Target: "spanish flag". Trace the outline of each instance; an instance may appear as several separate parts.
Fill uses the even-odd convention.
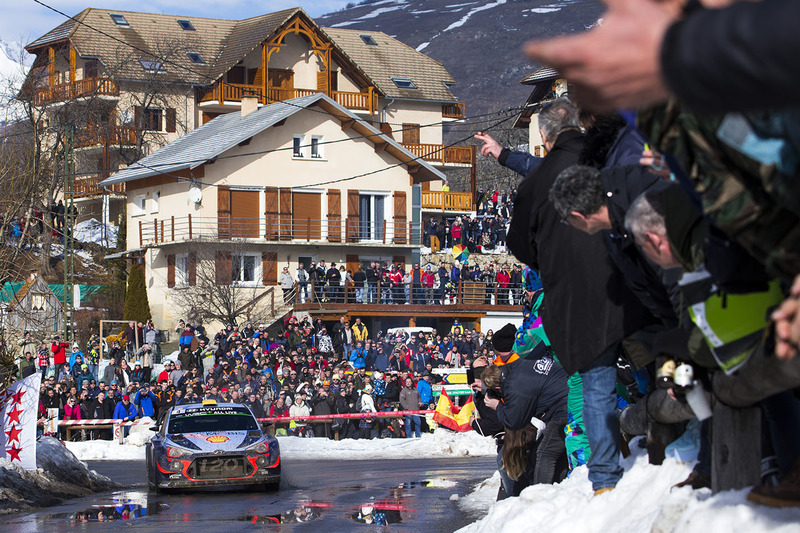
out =
[[[465,405],[460,408],[456,407],[445,391],[442,391],[435,411],[433,415],[433,420],[445,427],[458,432],[465,432],[471,430],[470,417],[474,410],[473,396],[471,394]]]

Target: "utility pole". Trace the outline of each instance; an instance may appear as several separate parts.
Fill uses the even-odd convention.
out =
[[[64,256],[64,281],[63,300],[64,322],[64,338],[66,343],[72,343],[75,339],[73,328],[73,317],[74,263],[74,239],[73,235],[75,219],[74,212],[74,201],[75,179],[73,153],[74,143],[74,124],[65,124],[64,153],[64,193],[65,207],[63,232]]]

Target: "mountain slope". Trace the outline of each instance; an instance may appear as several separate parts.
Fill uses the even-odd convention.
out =
[[[602,3],[596,0],[380,0],[351,7],[315,19],[321,25],[386,33],[421,51],[442,63],[458,82],[453,88],[454,94],[467,103],[467,115],[471,116],[522,105],[531,90],[519,84],[519,80],[539,66],[531,63],[520,52],[522,44],[530,39],[584,31],[595,23],[603,11]]]

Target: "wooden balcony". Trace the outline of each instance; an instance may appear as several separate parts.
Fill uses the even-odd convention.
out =
[[[187,241],[212,242],[243,239],[255,242],[311,243],[318,244],[333,243],[337,244],[348,243],[376,246],[389,245],[420,246],[421,242],[420,225],[402,220],[395,223],[385,221],[381,224],[354,220],[344,220],[340,217],[324,219],[294,218],[289,215],[276,214],[260,218],[249,218],[225,216],[210,217],[184,216],[174,216],[162,219],[139,220],[139,246],[145,246]]]
[[[95,78],[87,78],[77,81],[38,87],[34,90],[34,105],[42,105],[76,99],[97,96],[104,96],[119,97],[119,88],[114,81],[109,78],[99,77]]]
[[[76,129],[74,146],[77,148],[87,148],[97,146],[109,146],[113,145],[126,146],[136,146],[138,139],[136,128],[129,126],[121,126],[108,124],[102,125],[90,124],[82,129]]]
[[[465,118],[465,104],[462,102],[458,102],[456,103],[448,103],[442,104],[442,117],[452,119],[461,119]]]
[[[263,87],[255,85],[229,83],[225,82],[217,82],[200,95],[200,103],[215,103],[222,105],[241,102],[243,96],[257,96],[259,103],[266,105],[273,102],[284,101],[314,94],[325,91],[310,89],[290,89],[268,88],[265,95]],[[371,86],[367,92],[357,92],[329,91],[328,96],[347,109],[365,111],[374,114],[378,106],[378,96]]]
[[[462,212],[470,212],[475,210],[472,193],[466,192],[422,191],[421,200],[421,209]]]
[[[120,183],[109,186],[106,190],[98,184],[109,176],[112,172],[102,172],[95,176],[84,177],[76,178],[73,191],[75,198],[83,198],[108,194],[108,191],[120,194],[126,194],[125,183]]]
[[[444,166],[474,167],[475,163],[475,147],[471,146],[450,146],[438,144],[423,144],[401,143],[404,147],[417,157],[425,161]]]

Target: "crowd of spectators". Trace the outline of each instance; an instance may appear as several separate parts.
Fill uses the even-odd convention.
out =
[[[503,264],[470,265],[467,261],[440,262],[438,266],[429,264],[422,268],[418,262],[408,269],[402,264],[371,262],[365,270],[360,264],[355,271],[332,262],[329,267],[323,259],[318,263],[313,261],[307,270],[301,262],[293,275],[286,266],[278,278],[286,301],[304,303],[308,301],[367,304],[408,304],[445,305],[458,303],[459,299],[473,303],[522,305],[524,273],[520,265],[514,264],[510,267]],[[458,289],[463,282],[472,282],[467,291]]]
[[[439,368],[462,368],[480,355],[493,358],[492,333],[466,329],[457,320],[448,332],[388,335],[370,333],[359,317],[351,324],[345,316],[329,328],[323,321],[292,318],[287,320],[278,335],[271,335],[264,325],[229,325],[209,338],[202,326],[180,322],[175,329],[179,336],[179,350],[176,358],[167,358],[158,374],[144,371],[153,368],[153,348],[145,342],[137,353],[125,350],[115,340],[109,354],[109,363],[100,377],[93,354],[87,363],[77,345],[72,346],[73,357],[66,354],[70,346],[56,338],[49,349],[53,357],[40,370],[44,377],[41,394],[41,412],[57,407],[61,420],[114,419],[128,421],[143,417],[156,418],[172,405],[212,399],[222,402],[238,402],[249,406],[258,418],[404,410],[434,409],[432,387],[442,379],[433,370]],[[302,421],[272,424],[271,430],[302,436],[369,438],[420,434],[420,429],[429,429],[425,420],[413,415],[407,418],[408,429],[396,419],[329,420],[322,423]],[[92,337],[86,350],[96,355],[99,339]],[[91,430],[90,436],[107,436],[111,432]]]

